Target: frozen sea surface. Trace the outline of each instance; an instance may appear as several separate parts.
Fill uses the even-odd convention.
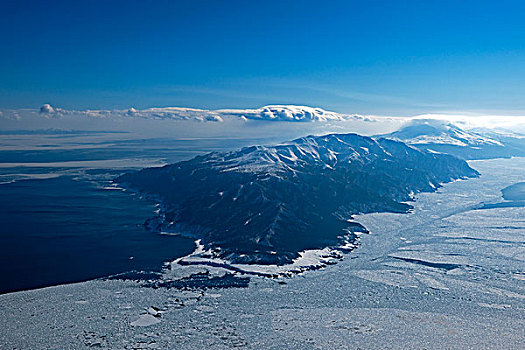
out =
[[[437,192],[418,195],[413,213],[407,214],[372,214],[355,217],[372,232],[361,237],[361,245],[338,264],[283,280],[253,278],[248,288],[189,290],[143,288],[139,283],[127,281],[96,281],[0,295],[0,342],[4,348],[81,348],[88,347],[142,349],[148,348],[199,349],[205,348],[222,349],[238,348],[261,349],[522,349],[525,342],[525,207],[505,207],[481,209],[486,204],[503,202],[501,189],[525,180],[525,158],[471,162],[483,175],[479,178],[447,184]]]

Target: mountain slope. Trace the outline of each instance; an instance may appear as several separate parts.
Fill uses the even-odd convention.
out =
[[[525,138],[517,134],[499,133],[494,131],[484,130],[472,130],[466,131],[451,123],[437,120],[427,119],[417,119],[410,122],[395,132],[388,134],[378,136],[404,142],[419,148],[441,153],[446,153],[454,155],[464,159],[484,159],[517,156],[525,156]]]
[[[286,144],[271,147],[255,146],[227,153],[212,153],[160,168],[151,168],[121,176],[117,181],[127,187],[158,198],[163,204],[162,214],[146,223],[153,230],[189,233],[201,239],[205,247],[214,251],[214,255],[238,263],[287,263],[297,256],[299,251],[336,245],[346,236],[352,236],[352,232],[365,230],[360,225],[349,221],[353,214],[385,211],[405,212],[411,207],[403,202],[409,200],[412,193],[435,190],[440,183],[478,174],[464,162],[454,157],[422,151],[395,141],[384,139],[374,139],[353,134],[332,134],[318,137],[310,136],[298,139]]]

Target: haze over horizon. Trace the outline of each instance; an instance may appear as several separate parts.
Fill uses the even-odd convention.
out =
[[[112,1],[103,3],[92,1],[17,1],[0,4],[0,46],[6,54],[0,56],[0,109],[37,108],[45,103],[67,109],[120,109],[174,106],[211,109],[228,108],[255,108],[270,104],[288,104],[314,106],[337,112],[396,116],[435,113],[498,115],[525,115],[524,87],[525,69],[525,26],[523,19],[525,4],[520,1],[442,1],[438,3],[415,1],[334,1],[322,6],[312,1],[247,2],[185,1],[160,1],[154,8],[141,1]]]

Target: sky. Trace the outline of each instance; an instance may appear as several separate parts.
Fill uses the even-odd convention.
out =
[[[0,109],[37,108],[46,102],[61,108],[81,109],[178,106],[213,109],[258,107],[269,104],[294,104],[320,107],[338,112],[383,115],[413,115],[427,113],[471,113],[525,116],[525,1],[446,1],[285,1],[182,1],[94,1],[43,1],[7,0],[0,2]]]

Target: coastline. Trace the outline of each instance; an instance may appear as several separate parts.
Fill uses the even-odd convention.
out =
[[[349,253],[349,258],[322,270],[305,272],[301,278],[290,278],[283,284],[278,280],[255,277],[246,288],[209,288],[205,289],[145,288],[135,281],[99,280],[15,293],[0,296],[2,333],[0,342],[10,348],[79,348],[95,346],[103,348],[133,348],[228,349],[241,346],[248,349],[273,348],[305,349],[384,348],[400,349],[413,348],[440,349],[444,348],[519,349],[525,338],[525,291],[522,274],[517,272],[524,263],[512,257],[525,239],[525,225],[515,220],[511,223],[523,227],[505,235],[498,227],[501,215],[514,217],[524,209],[508,208],[468,211],[477,203],[501,198],[500,189],[522,178],[523,159],[513,168],[513,161],[501,160],[484,163],[481,178],[447,184],[436,192],[418,194],[412,214],[377,213],[355,217],[372,232],[361,237],[360,248]],[[423,261],[438,259],[442,263],[457,263],[460,267],[449,270],[399,260],[394,257],[416,257]],[[31,326],[34,335],[30,340],[21,335]],[[464,246],[462,236],[477,239]],[[498,243],[501,237],[516,243]],[[515,168],[503,177],[502,169]],[[461,236],[457,236],[458,225],[464,228]]]

